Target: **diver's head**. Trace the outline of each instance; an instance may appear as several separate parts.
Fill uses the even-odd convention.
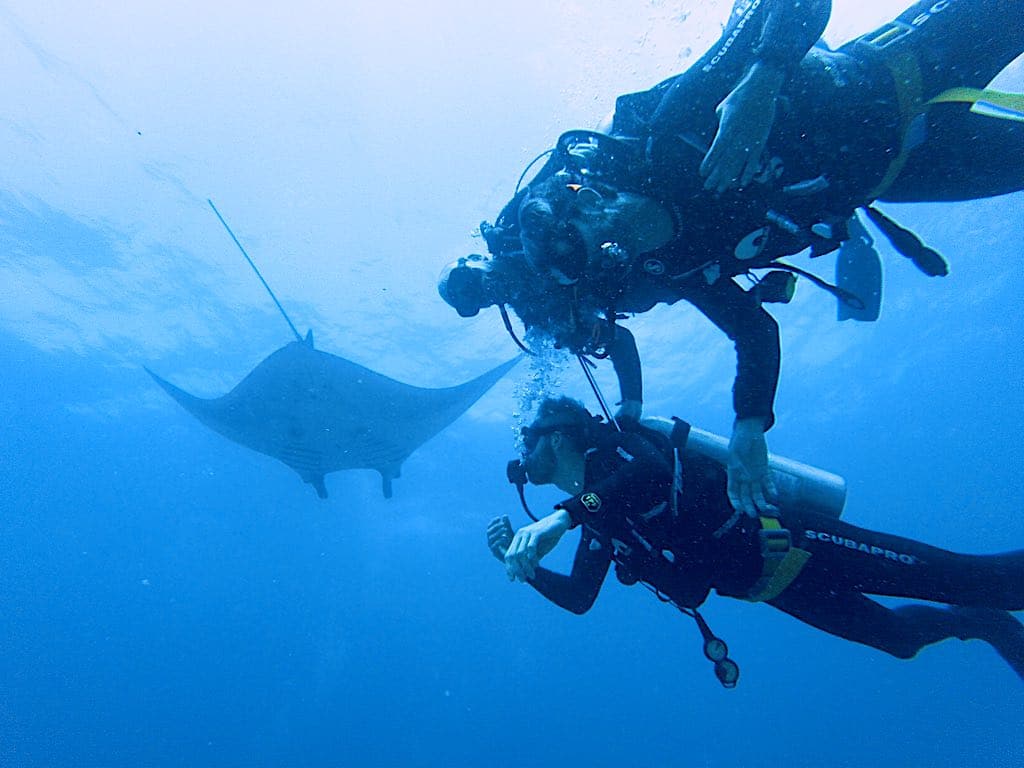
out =
[[[493,289],[492,269],[493,263],[490,257],[478,254],[472,254],[458,258],[451,262],[443,269],[438,282],[438,292],[445,302],[454,308],[461,317],[472,317],[478,314],[481,308],[492,305],[496,302]]]
[[[532,484],[539,485],[554,483],[567,492],[573,492],[573,480],[581,483],[585,452],[592,440],[592,430],[595,424],[594,418],[579,401],[565,397],[544,399],[539,408],[537,416],[530,425],[522,429],[524,457],[523,462],[527,477]]]
[[[572,177],[564,172],[556,175],[532,188],[523,200],[518,211],[520,235],[526,260],[532,269],[539,274],[554,277],[560,284],[571,284],[581,277],[587,265],[587,246],[574,222],[577,215],[577,197],[579,186],[571,182]]]
[[[603,181],[584,179],[585,184],[575,183],[571,174],[560,172],[531,188],[519,207],[520,236],[527,262],[539,274],[553,277],[561,284],[573,284],[585,276],[606,268],[625,265],[633,256],[653,250],[668,243],[674,235],[674,222],[668,210],[652,198],[636,193],[617,189]]]

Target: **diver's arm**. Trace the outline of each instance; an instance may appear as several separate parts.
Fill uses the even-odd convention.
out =
[[[830,15],[830,3],[819,0],[780,0],[768,5],[760,37],[751,52],[752,56],[741,79],[715,109],[719,119],[718,130],[700,168],[707,189],[720,193],[734,187],[743,187],[749,184],[760,169],[762,156],[774,123],[776,100],[791,70],[795,68],[823,31]]]
[[[762,156],[774,123],[776,100],[788,76],[818,39],[828,22],[832,5],[828,0],[763,0],[759,3],[737,2],[721,38],[698,62],[680,76],[667,88],[650,120],[650,135],[655,136],[686,130],[692,140],[711,143],[699,169],[705,180],[705,188],[720,193],[730,188],[747,186],[760,169]]]
[[[617,377],[620,393],[620,407],[616,414],[616,418],[624,418],[638,421],[642,412],[643,393],[641,364],[635,339],[631,332],[622,326],[616,325],[614,341],[607,348],[608,353]]]
[[[525,580],[546,598],[568,611],[582,615],[592,606],[599,592],[610,563],[610,554],[603,546],[591,544],[597,540],[589,529],[584,528],[577,549],[572,570],[569,575],[563,575],[535,565],[531,567],[532,573]],[[488,547],[494,556],[508,568],[508,555],[515,537],[508,515],[492,519],[487,528]]]
[[[783,80],[820,37],[830,17],[831,0],[763,0],[759,3],[736,2],[720,39],[689,69],[674,79],[663,95],[650,120],[652,133],[667,133],[682,130],[705,132],[709,140],[714,130],[709,123],[713,111],[753,72],[754,85],[772,84],[771,72],[781,73]]]
[[[741,81],[715,109],[719,119],[718,130],[711,145],[700,166],[700,174],[705,179],[704,188],[720,194],[734,187],[741,188],[748,185],[761,168],[761,159],[774,123],[775,101],[785,81],[784,70],[756,61]]]
[[[533,577],[541,559],[553,550],[570,527],[571,521],[566,510],[556,508],[554,512],[519,529],[514,535],[505,552],[504,561],[509,580],[527,581]]]
[[[831,0],[778,0],[762,4],[768,6],[760,37],[753,51],[756,62],[788,72],[799,63],[810,49],[821,37],[829,21],[831,10]]]
[[[737,511],[752,515],[774,512],[773,501],[777,494],[768,467],[768,453],[764,432],[774,424],[773,406],[781,359],[778,325],[753,297],[744,291],[732,279],[721,279],[686,297],[734,341],[737,354],[737,373],[733,389],[736,418],[729,446],[727,491],[731,503]]]
[[[695,306],[734,342],[737,356],[737,370],[733,390],[733,404],[737,419],[760,418],[766,431],[774,424],[773,404],[778,383],[781,358],[779,329],[775,320],[756,300],[731,279],[720,279],[711,285],[702,284],[698,289],[684,292],[685,298]]]
[[[533,577],[527,582],[547,599],[564,609],[579,615],[589,610],[595,601],[608,571],[611,560],[611,553],[603,546],[592,546],[591,542],[597,541],[588,530],[584,529],[576,553],[570,575],[560,574],[539,566]]]

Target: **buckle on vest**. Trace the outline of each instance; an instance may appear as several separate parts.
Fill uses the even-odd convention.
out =
[[[862,36],[857,42],[863,44],[876,50],[883,50],[894,43],[910,35],[914,30],[913,26],[897,21],[892,21],[875,31]]]
[[[754,602],[765,601],[773,599],[783,592],[797,577],[810,555],[808,552],[793,547],[790,530],[783,528],[778,518],[760,517],[762,527],[758,534],[763,563],[761,575],[754,584],[745,599]]]
[[[761,552],[767,564],[771,561],[781,560],[792,547],[792,539],[790,531],[784,528],[763,528],[758,532]]]

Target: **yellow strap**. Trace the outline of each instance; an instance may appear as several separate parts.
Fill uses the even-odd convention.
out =
[[[983,89],[964,87],[957,87],[946,90],[928,101],[927,104],[946,103],[967,103],[972,105],[971,111],[980,114],[997,118],[1024,122],[1024,94],[1005,92],[989,89]]]
[[[771,600],[779,596],[798,576],[812,553],[792,547],[779,564],[769,579],[757,587],[754,591],[747,595],[745,599],[752,602],[763,602]]]
[[[923,111],[921,71],[916,58],[911,53],[902,53],[887,57],[884,61],[889,69],[894,81],[901,124],[900,129],[900,146],[897,155],[890,164],[883,178],[870,194],[872,200],[886,192],[902,171],[910,155],[907,139],[912,121]]]
[[[790,546],[782,558],[775,560],[765,560],[765,570],[750,592],[744,599],[753,602],[761,602],[773,599],[783,592],[797,577],[811,555],[809,552]],[[776,518],[761,516],[760,521],[762,530],[784,530],[781,522]]]
[[[884,50],[913,32],[913,27],[901,22],[891,22],[875,32],[862,37],[858,42],[883,53],[882,60],[889,70],[894,80],[901,124],[900,129],[901,135],[900,146],[896,156],[890,164],[883,178],[869,196],[874,199],[884,194],[895,181],[909,159],[910,151],[907,140],[913,120],[925,111],[928,105],[940,103],[970,103],[972,112],[987,116],[1024,122],[1024,94],[1009,93],[987,89],[960,87],[948,89],[927,102],[923,102],[922,79],[919,64],[915,56],[909,52],[890,54]]]

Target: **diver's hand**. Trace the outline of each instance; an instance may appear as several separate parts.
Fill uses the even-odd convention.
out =
[[[727,493],[734,510],[752,517],[760,513],[775,514],[778,510],[773,504],[777,497],[777,490],[769,472],[767,447],[764,435],[764,421],[760,418],[736,419],[730,443],[727,470],[728,476]]]
[[[700,167],[700,173],[705,179],[704,189],[720,193],[749,184],[760,168],[761,157],[773,124],[775,113],[775,100],[784,80],[784,72],[758,61],[717,108],[719,123],[718,131],[711,146]]]
[[[621,422],[626,421],[636,423],[640,421],[642,414],[642,402],[637,400],[622,400],[615,414],[615,418],[617,422]]]
[[[555,547],[569,527],[570,521],[568,513],[564,510],[559,510],[538,521],[525,526],[517,531],[506,551],[504,559],[509,580],[526,582],[534,577],[539,561]]]
[[[488,546],[493,555],[499,560],[503,562],[508,548],[512,541],[513,537],[513,530],[508,516],[501,516],[491,520],[487,527],[487,538]]]

